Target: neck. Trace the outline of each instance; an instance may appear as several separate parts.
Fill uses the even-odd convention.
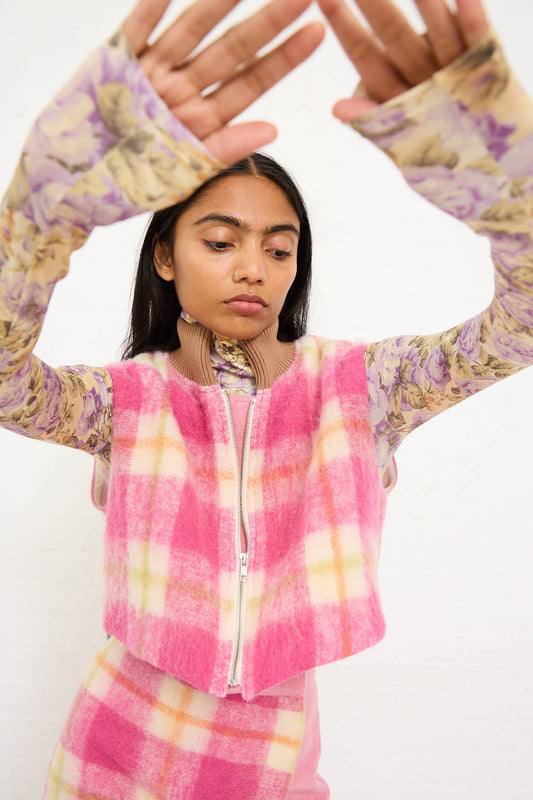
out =
[[[179,317],[177,327],[181,346],[170,354],[171,363],[179,373],[201,385],[217,384],[217,379],[211,364],[210,349],[212,332],[199,323],[191,324]],[[277,339],[278,324],[277,319],[274,324],[251,339],[239,340],[239,345],[245,353],[254,374],[258,390],[268,388],[291,364],[295,349],[294,342],[284,343]]]

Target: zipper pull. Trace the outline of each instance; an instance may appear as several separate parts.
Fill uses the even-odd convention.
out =
[[[243,580],[246,578],[247,574],[248,552],[240,553],[240,579]]]

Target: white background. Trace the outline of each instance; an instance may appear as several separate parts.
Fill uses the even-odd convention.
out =
[[[526,371],[475,397],[414,433],[399,451],[400,482],[391,497],[385,531],[380,581],[389,631],[380,646],[320,671],[323,749],[321,771],[330,783],[334,800],[529,800],[533,795],[530,754],[533,735],[531,536],[531,398],[533,371]],[[492,276],[487,244],[410,192],[387,159],[328,114],[334,100],[351,92],[355,80],[348,62],[331,35],[310,62],[247,113],[247,118],[269,118],[280,127],[279,139],[268,150],[291,169],[308,200],[316,243],[313,333],[370,341],[402,333],[427,333],[448,327],[478,312],[491,300]],[[10,800],[40,798],[48,762],[82,674],[105,638],[100,624],[102,519],[89,503],[90,457],[0,431],[0,516],[1,700],[0,797]],[[0,54],[1,184],[7,185],[31,121],[86,53],[116,28],[129,8],[128,0],[47,0],[0,0]],[[126,327],[134,262],[145,218],[98,230],[72,261],[71,274],[56,290],[36,353],[50,363],[106,364],[117,359]],[[533,10],[530,0],[488,0],[488,10],[524,85],[533,93],[531,37]],[[249,0],[238,10],[241,15],[261,5]],[[415,19],[414,3],[400,3]],[[317,7],[306,16],[319,17]]]

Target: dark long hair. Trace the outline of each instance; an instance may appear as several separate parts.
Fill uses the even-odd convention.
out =
[[[165,280],[158,275],[154,263],[154,249],[157,243],[170,253],[173,249],[175,225],[178,219],[199,197],[208,188],[225,177],[233,175],[252,175],[269,179],[282,189],[297,214],[300,224],[300,234],[297,253],[297,274],[290,288],[279,316],[278,340],[289,342],[296,339],[306,333],[311,284],[312,241],[308,215],[301,193],[287,171],[271,158],[263,154],[256,153],[223,170],[203,184],[186,200],[171,207],[154,213],[149,223],[141,249],[134,286],[134,293],[128,333],[123,345],[123,359],[131,358],[140,353],[158,350],[171,351],[180,346],[176,327],[181,308],[173,282]]]

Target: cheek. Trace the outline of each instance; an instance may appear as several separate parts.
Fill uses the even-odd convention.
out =
[[[220,264],[213,264],[201,254],[189,254],[181,261],[175,260],[175,275],[174,284],[179,303],[194,316],[213,307],[224,292],[226,281]]]
[[[191,293],[201,292],[204,287],[209,284],[209,276],[205,274],[206,272],[199,254],[195,253],[193,248],[176,248],[174,252],[174,265],[175,273],[174,282],[178,296],[181,300],[180,294],[184,294],[191,295]]]
[[[293,284],[296,278],[297,272],[296,266],[290,273],[290,274],[285,276],[285,279],[283,285],[284,296],[286,297],[290,289]]]

